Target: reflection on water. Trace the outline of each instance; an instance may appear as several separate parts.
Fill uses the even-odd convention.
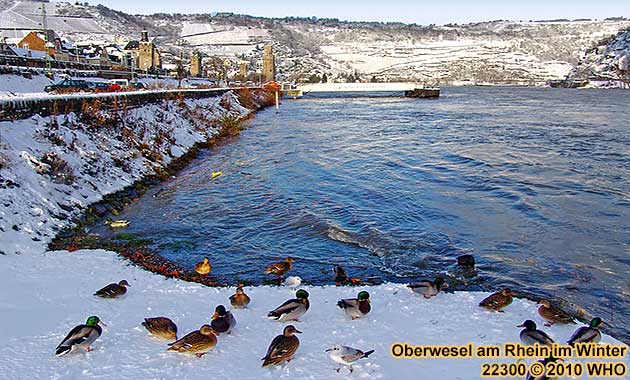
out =
[[[441,99],[429,101],[391,97],[314,98],[284,102],[279,115],[268,109],[253,118],[239,138],[203,154],[195,163],[120,215],[133,223],[126,231],[154,241],[157,249],[166,256],[191,267],[204,256],[210,257],[218,281],[232,284],[238,279],[260,284],[269,278],[262,272],[265,265],[288,255],[298,258],[292,273],[311,283],[332,283],[332,264],[342,264],[351,275],[373,281],[407,281],[440,273],[490,290],[507,284],[533,296],[548,295],[565,300],[570,308],[580,308],[609,320],[612,310],[617,335],[627,340],[630,284],[630,131],[630,92],[619,91],[504,88],[446,88]],[[456,270],[454,258],[466,252],[477,256],[478,274],[472,280]],[[224,175],[211,181],[211,171],[222,171]]]

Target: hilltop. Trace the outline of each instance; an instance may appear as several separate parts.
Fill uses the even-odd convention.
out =
[[[622,17],[600,20],[559,20],[497,21],[463,24],[429,25],[371,22],[351,22],[334,19],[300,18],[267,18],[227,13],[211,14],[170,14],[132,15],[100,5],[56,2],[47,4],[50,25],[60,34],[77,40],[122,41],[138,38],[142,30],[147,30],[164,52],[175,58],[181,50],[186,57],[196,48],[208,56],[250,61],[254,67],[259,63],[264,44],[273,43],[278,59],[278,71],[281,79],[292,80],[322,77],[354,79],[439,81],[444,84],[486,84],[491,83],[540,84],[553,79],[563,79],[586,61],[585,57],[604,41],[614,38],[619,32],[630,27],[630,21]],[[27,18],[36,24],[38,2],[13,3],[5,1],[2,5],[2,28],[24,26]]]

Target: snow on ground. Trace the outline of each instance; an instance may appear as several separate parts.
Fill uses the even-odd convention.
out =
[[[164,167],[174,158],[183,155],[194,143],[203,141],[217,134],[221,117],[243,117],[251,111],[239,105],[233,93],[227,93],[220,97],[184,101],[183,106],[176,101],[167,101],[119,112],[122,122],[98,126],[74,113],[57,117],[57,125],[51,124],[53,118],[36,116],[23,120],[0,122],[0,197],[3,207],[0,211],[0,253],[10,254],[32,252],[41,252],[57,231],[80,209],[100,200],[105,195],[122,189],[135,181]],[[208,122],[192,121],[190,114],[196,114]],[[231,106],[229,112],[220,105],[222,99]]]
[[[360,287],[304,286],[310,292],[311,310],[295,325],[304,332],[299,337],[302,343],[293,362],[279,368],[262,369],[260,360],[272,339],[282,331],[284,324],[264,318],[266,313],[294,295],[294,291],[287,288],[262,286],[245,288],[253,300],[248,310],[234,310],[238,324],[231,336],[220,336],[217,348],[201,359],[166,352],[166,344],[151,337],[140,325],[144,317],[169,316],[179,325],[180,336],[209,322],[216,305],[227,304],[234,288],[213,288],[163,277],[143,270],[106,251],[44,252],[46,245],[60,226],[68,223],[60,217],[71,208],[83,207],[129,184],[186,151],[194,142],[203,140],[216,132],[216,127],[195,125],[182,116],[185,112],[170,101],[130,110],[124,120],[136,141],[121,140],[122,130],[115,126],[90,126],[73,114],[58,118],[59,125],[51,127],[50,118],[34,117],[13,122],[0,122],[0,198],[4,207],[0,212],[0,250],[7,255],[0,255],[0,338],[5,345],[0,354],[0,374],[8,379],[161,379],[206,377],[236,379],[408,379],[415,378],[480,379],[481,361],[464,359],[393,359],[388,351],[393,342],[428,345],[498,344],[518,341],[519,325],[524,319],[532,319],[542,326],[533,302],[518,299],[503,313],[492,313],[476,306],[488,293],[458,292],[426,300],[414,294],[401,284]],[[53,357],[54,349],[72,327],[85,321],[89,315],[98,315],[108,326],[90,353],[79,352],[60,358]],[[353,374],[335,372],[336,366],[323,351],[335,344],[343,344],[366,350],[374,349],[376,353],[357,365]],[[222,98],[231,105],[229,113],[219,105],[219,98],[186,101],[186,107],[212,119],[226,115],[243,116],[249,111],[237,104],[233,95],[228,93]],[[334,305],[339,298],[354,297],[361,289],[371,292],[373,311],[363,320],[351,321]],[[132,283],[123,299],[106,300],[93,297],[93,291],[122,278]],[[71,168],[76,178],[67,183],[52,175],[42,157],[52,152]],[[144,158],[137,147],[139,143],[152,144],[164,157],[162,164]],[[576,326],[554,326],[545,330],[560,343],[569,338]],[[171,143],[161,146],[154,141],[158,135],[170,137],[160,139]],[[603,342],[619,343],[612,338],[605,336]],[[114,160],[124,158],[126,165]]]
[[[0,335],[5,347],[0,352],[0,371],[6,379],[84,379],[188,379],[198,377],[241,379],[410,379],[414,378],[479,379],[482,359],[393,359],[388,351],[393,342],[427,345],[499,344],[518,341],[519,328],[515,327],[526,319],[532,319],[542,326],[533,302],[518,299],[502,313],[489,312],[476,306],[488,293],[472,292],[443,293],[428,301],[419,297],[400,283],[366,287],[304,286],[310,293],[311,308],[295,326],[304,333],[299,335],[301,344],[293,362],[279,368],[262,369],[260,360],[272,339],[279,334],[285,325],[265,318],[266,313],[294,295],[294,291],[284,287],[249,287],[244,290],[253,298],[248,310],[233,310],[238,323],[231,336],[219,336],[217,348],[202,358],[166,352],[166,344],[150,336],[140,324],[145,317],[168,316],[177,323],[180,336],[209,322],[217,304],[229,305],[228,298],[235,288],[212,288],[162,277],[128,264],[113,253],[100,251],[48,252],[44,254],[1,257],[0,280],[4,290],[0,295],[0,318],[3,324]],[[108,325],[90,353],[78,351],[61,358],[53,357],[54,349],[72,327],[85,321],[89,315],[97,315]],[[351,376],[346,369],[336,374],[336,366],[323,351],[335,344],[343,344],[362,349],[374,349],[376,353],[357,365]],[[368,290],[371,295],[373,310],[365,319],[351,321],[335,305],[338,298],[355,296],[359,290]],[[107,283],[127,279],[132,285],[122,299],[100,299],[91,294]],[[576,326],[555,326],[544,329],[559,342],[567,340]],[[605,336],[602,342],[619,344],[613,339]]]
[[[0,75],[0,96],[15,96],[16,94],[31,93],[42,93],[45,86],[54,83],[50,79],[42,75],[34,75],[32,79],[27,79],[20,75]]]
[[[4,75],[0,75],[0,98],[32,97],[35,96],[47,96],[44,90],[45,86],[62,80],[68,76],[57,71],[52,80],[43,75],[33,75],[32,79],[27,79],[20,75],[8,74]],[[164,77],[141,76],[137,80],[152,89],[165,88],[175,89],[180,85],[180,81],[177,78]],[[186,78],[181,81],[181,85],[184,88],[198,86],[206,86],[213,87],[216,82],[201,78]],[[109,80],[100,77],[92,76],[76,76],[70,78],[95,82],[109,82]]]

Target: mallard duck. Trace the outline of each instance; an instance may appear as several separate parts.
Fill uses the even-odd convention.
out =
[[[246,308],[247,306],[250,302],[250,297],[246,294],[245,293],[242,286],[238,286],[236,290],[235,294],[229,297],[230,301],[231,304],[233,308]]]
[[[351,373],[353,372],[352,363],[353,363],[363,358],[366,358],[374,352],[374,350],[370,350],[365,352],[351,347],[339,345],[336,345],[331,348],[324,351],[329,353],[329,355],[332,360],[340,364],[344,365],[348,365]],[[340,366],[336,371],[339,372],[341,368]]]
[[[546,375],[546,372],[538,376],[534,376],[530,373],[528,372],[526,379],[527,380],[553,380],[558,378],[556,377],[552,377],[554,378],[548,377]],[[538,360],[538,362],[542,364],[546,367],[547,364],[551,362],[555,362],[559,359],[556,358],[550,357],[542,360]]]
[[[211,272],[212,268],[211,263],[210,265],[209,260],[206,256],[206,258],[204,258],[202,262],[195,264],[195,271],[199,274],[203,275],[207,275]]]
[[[130,222],[131,221],[125,220],[118,220],[114,221],[110,220],[106,220],[105,223],[106,224],[110,226],[108,227],[115,228],[121,228],[129,226]]]
[[[309,308],[310,304],[308,299],[309,295],[307,291],[301,289],[296,292],[296,298],[288,300],[274,310],[269,312],[267,318],[274,319],[280,321],[298,320],[298,318],[305,314]]]
[[[449,287],[442,277],[437,277],[434,281],[424,280],[408,285],[413,291],[422,295],[427,299],[432,297],[438,294],[443,287]]]
[[[90,316],[85,323],[77,326],[73,328],[56,348],[55,355],[58,356],[62,356],[76,349],[82,348],[89,352],[91,351],[91,345],[102,333],[101,325],[104,325],[97,316]]]
[[[545,326],[550,326],[555,323],[562,324],[575,324],[574,319],[567,313],[561,309],[553,306],[551,304],[548,300],[541,300],[536,303],[541,306],[538,309],[538,313],[542,318],[546,320]]]
[[[508,288],[504,288],[503,290],[494,293],[482,300],[479,304],[479,306],[487,309],[502,312],[504,311],[500,310],[509,305],[513,302],[513,296],[517,296],[515,292]]]
[[[211,327],[218,335],[224,333],[229,334],[236,324],[236,320],[231,312],[226,310],[223,305],[219,305],[215,308],[215,312],[212,317]]]
[[[286,257],[283,262],[274,263],[266,267],[265,272],[267,274],[273,274],[280,278],[292,268],[292,264],[296,260],[291,257]]]
[[[553,339],[549,337],[546,333],[542,331],[537,329],[536,323],[530,320],[525,320],[521,325],[516,326],[525,328],[520,332],[520,338],[522,342],[526,345],[532,345],[536,344],[545,345],[551,345],[554,343]]]
[[[151,334],[157,337],[168,340],[177,340],[177,326],[173,321],[168,318],[164,317],[155,317],[153,318],[145,318],[142,324]]]
[[[201,357],[217,345],[217,338],[215,333],[210,325],[205,324],[198,330],[193,331],[176,341],[169,344],[167,351],[174,352],[192,354]]]
[[[290,362],[290,361],[297,350],[300,343],[298,338],[294,334],[302,332],[298,330],[292,325],[288,325],[283,329],[283,334],[275,337],[272,341],[267,351],[266,355],[262,358],[263,362],[262,367],[264,368],[273,365],[278,365],[285,361]]]
[[[571,336],[567,343],[572,346],[577,343],[598,343],[601,339],[601,333],[599,328],[603,323],[602,319],[598,317],[593,318],[588,326],[583,326],[577,329]]]
[[[462,267],[468,269],[473,269],[475,265],[475,261],[474,256],[473,256],[469,254],[463,254],[465,255],[458,256],[457,259],[457,264]]]
[[[349,277],[346,272],[344,268],[338,265],[333,268],[334,270],[334,277],[333,279],[337,286],[347,284],[357,285],[361,283],[362,281],[361,279],[354,277]]]
[[[110,284],[95,292],[94,295],[99,297],[106,298],[116,298],[125,294],[127,291],[126,287],[130,287],[129,283],[125,280],[122,280],[118,283],[114,283]]]
[[[366,315],[370,312],[371,308],[370,301],[370,294],[366,291],[362,291],[358,293],[357,298],[349,299],[342,299],[338,301],[337,306],[341,309],[354,320],[362,317]]]
[[[334,267],[334,282],[338,285],[347,283],[349,281],[348,276],[345,270],[342,266],[338,265]]]

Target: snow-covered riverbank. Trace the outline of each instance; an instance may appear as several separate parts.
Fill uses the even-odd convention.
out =
[[[11,122],[0,122],[0,196],[3,206],[0,215],[0,252],[8,254],[34,252],[42,252],[55,233],[88,205],[98,201],[105,195],[118,191],[140,179],[163,169],[174,159],[183,155],[196,143],[205,141],[218,134],[223,121],[245,117],[252,111],[240,105],[236,96],[231,92],[219,97],[186,101],[173,100],[115,112],[104,113],[88,107],[82,114],[71,114],[54,117],[35,117]]]
[[[228,298],[235,288],[213,288],[162,277],[128,264],[113,253],[104,251],[63,252],[3,257],[0,272],[3,290],[0,294],[0,337],[5,347],[0,353],[0,372],[6,379],[120,379],[184,379],[202,376],[231,379],[332,379],[338,378],[403,379],[479,379],[482,359],[394,359],[389,352],[391,343],[400,342],[422,345],[484,345],[518,342],[519,328],[515,327],[526,319],[533,319],[542,327],[543,322],[536,312],[536,304],[526,300],[517,300],[502,313],[491,312],[476,306],[488,293],[474,292],[457,292],[453,294],[441,294],[430,300],[423,299],[400,283],[366,287],[303,287],[310,292],[311,308],[296,325],[303,333],[299,337],[301,344],[294,360],[285,367],[262,370],[260,360],[274,336],[280,334],[284,324],[266,319],[266,313],[295,294],[292,289],[265,286],[244,288],[252,299],[249,309],[233,310],[238,323],[232,335],[219,337],[217,347],[202,359],[168,352],[166,344],[151,337],[140,324],[145,317],[168,316],[178,324],[180,336],[208,322],[217,304],[229,305]],[[72,327],[83,322],[90,315],[97,315],[108,325],[90,353],[76,352],[61,358],[53,357],[54,349]],[[343,344],[366,350],[373,349],[375,353],[358,364],[351,376],[346,369],[336,374],[336,366],[323,351],[335,344]],[[361,290],[369,290],[373,309],[365,319],[352,321],[334,305],[339,298],[353,297]],[[107,283],[127,279],[131,285],[124,298],[111,300],[94,297],[93,292]],[[558,325],[544,329],[558,342],[565,342],[577,326]],[[602,342],[619,343],[606,335]]]
[[[443,293],[428,301],[415,295],[403,284],[356,287],[304,286],[310,292],[311,308],[296,326],[301,330],[301,345],[294,360],[281,368],[262,369],[260,360],[274,336],[280,334],[284,324],[265,319],[267,312],[293,296],[293,289],[266,286],[245,288],[253,301],[248,309],[234,311],[238,324],[231,336],[220,336],[217,348],[201,359],[166,352],[166,344],[149,336],[140,324],[145,317],[168,316],[178,324],[180,336],[209,322],[216,305],[228,303],[234,288],[212,288],[150,273],[107,251],[45,252],[47,244],[56,232],[84,207],[165,166],[197,143],[217,134],[221,119],[243,117],[251,111],[240,105],[232,93],[219,98],[165,102],[126,111],[118,118],[88,112],[86,116],[70,115],[56,119],[36,117],[18,121],[0,123],[0,196],[3,206],[0,212],[0,265],[0,337],[6,346],[0,353],[0,377],[10,379],[161,379],[207,377],[234,379],[333,379],[337,378],[410,379],[415,378],[480,379],[482,359],[393,359],[388,350],[393,342],[429,345],[498,344],[518,341],[519,328],[515,326],[530,318],[543,327],[533,302],[518,299],[502,313],[489,312],[476,306],[488,293],[474,292]],[[90,353],[76,352],[61,358],[53,357],[54,349],[72,327],[85,321],[89,315],[97,315],[108,325]],[[376,352],[356,366],[353,374],[334,372],[337,367],[323,351],[335,344],[342,344]],[[364,320],[351,321],[335,305],[339,298],[355,297],[359,290],[370,291],[373,310]],[[132,286],[122,299],[104,300],[93,296],[94,291],[107,284],[127,279]],[[577,326],[555,326],[543,329],[560,343],[567,340]],[[619,343],[612,338],[604,336],[604,343]]]

